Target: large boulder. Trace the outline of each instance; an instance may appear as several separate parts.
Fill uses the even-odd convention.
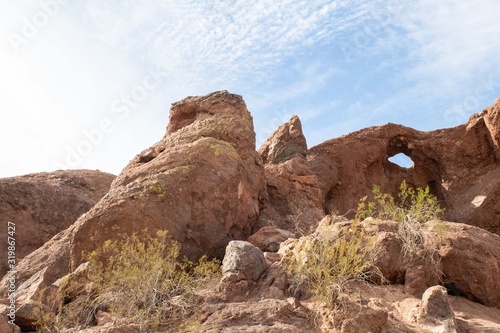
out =
[[[442,284],[448,289],[450,294],[462,296],[476,302],[500,309],[500,292],[497,287],[500,283],[500,236],[476,227],[464,224],[440,221],[430,221],[425,236],[425,249],[430,250],[434,249],[435,259],[426,261],[418,257],[404,256],[401,250],[401,245],[403,241],[399,236],[397,230],[397,222],[372,220],[368,222],[366,227],[367,233],[375,236],[375,263],[388,282],[404,284],[405,292],[419,298],[426,289],[438,284]]]
[[[261,250],[250,243],[245,241],[231,241],[226,248],[226,251],[222,265],[222,274],[241,274],[242,278],[257,281],[266,268],[266,261],[263,252]]]
[[[444,231],[438,231],[436,234],[444,240],[445,245],[441,247],[440,252],[444,286],[448,288],[450,293],[456,295],[464,296],[473,301],[492,307],[500,308],[500,291],[498,287],[500,284],[500,236],[488,232],[479,228],[467,225],[455,223],[446,223],[446,227]]]
[[[88,170],[68,170],[45,173],[40,173],[0,179],[0,222],[3,233],[7,235],[8,222],[15,226],[16,255],[18,261],[41,246],[57,233],[67,228],[99,201],[107,192],[115,176],[104,172]],[[7,273],[7,251],[0,251],[0,277]],[[0,248],[7,249],[7,237],[0,237]]]
[[[241,97],[223,91],[200,97],[190,97],[172,106],[170,122],[165,137],[159,142],[135,157],[114,181],[109,191],[94,207],[84,214],[69,228],[56,235],[42,247],[18,263],[18,285],[30,279],[34,281],[23,297],[23,304],[29,304],[41,290],[75,269],[86,260],[88,254],[109,239],[119,239],[146,229],[151,233],[161,230],[167,230],[171,238],[181,243],[181,258],[186,257],[194,261],[203,255],[222,258],[227,244],[234,239],[246,240],[256,229],[256,224],[260,209],[260,202],[265,196],[262,165],[255,149],[255,136],[252,119]],[[5,278],[0,283],[0,293],[5,296],[8,282]],[[25,320],[31,319],[27,312]]]
[[[181,244],[181,255],[195,260],[204,255],[222,258],[227,244],[234,239],[246,239],[254,230],[260,210],[260,202],[265,196],[261,162],[255,150],[255,137],[252,118],[240,96],[223,91],[199,97],[190,97],[172,105],[166,136],[152,147],[147,149],[133,159],[116,178],[108,195],[78,224],[71,242],[71,267],[76,267],[84,260],[82,253],[93,251],[106,240],[128,235],[146,228],[152,232],[163,229],[167,230],[172,238]]]
[[[171,117],[165,137],[159,142],[135,157],[114,181],[108,193],[90,210],[84,214],[68,229],[57,235],[44,246],[18,264],[18,279],[20,284],[45,267],[49,267],[45,275],[49,277],[43,284],[49,284],[79,266],[85,260],[86,255],[97,248],[109,239],[118,239],[146,229],[153,234],[157,230],[168,230],[170,237],[182,244],[181,256],[194,260],[204,255],[222,258],[227,244],[234,239],[245,239],[255,231],[260,208],[260,202],[265,196],[262,164],[255,150],[255,136],[252,119],[241,97],[222,91],[199,97],[190,97],[172,106]],[[2,280],[0,291],[7,284]]]

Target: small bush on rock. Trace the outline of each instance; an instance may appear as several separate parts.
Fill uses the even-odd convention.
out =
[[[423,259],[429,261],[435,265],[436,249],[431,247],[426,247],[425,242],[426,230],[425,225],[427,221],[439,219],[445,211],[440,205],[436,196],[431,193],[429,187],[421,188],[412,188],[404,180],[399,187],[398,201],[391,195],[381,191],[380,187],[375,185],[373,188],[373,194],[375,201],[369,202],[366,196],[360,199],[357,210],[356,217],[358,221],[363,220],[368,217],[373,217],[386,220],[393,220],[399,222],[398,235],[402,242],[402,248],[405,255],[416,259]]]
[[[373,249],[373,238],[366,235],[360,223],[355,222],[342,228],[336,237],[329,237],[333,235],[312,235],[304,237],[297,241],[296,248],[285,254],[283,261],[292,278],[292,289],[299,290],[304,290],[310,293],[318,300],[330,306],[334,305],[343,294],[348,284],[355,281],[365,281],[376,273],[376,269],[372,264],[370,253]]]
[[[167,231],[160,231],[154,236],[150,236],[145,230],[142,235],[135,234],[123,240],[109,240],[89,255],[89,263],[87,276],[91,286],[91,292],[80,291],[77,295],[68,298],[68,291],[74,290],[74,283],[67,283],[59,287],[55,317],[51,317],[52,323],[47,323],[47,315],[41,318],[41,327],[50,332],[59,332],[61,327],[84,327],[92,324],[92,317],[98,309],[105,311],[116,317],[119,322],[140,324],[146,331],[154,330],[165,319],[185,316],[192,312],[198,300],[195,291],[201,285],[220,276],[220,262],[203,257],[196,263],[185,260],[179,261],[180,244],[167,238]],[[87,313],[84,321],[71,319],[82,319],[74,314],[83,312]],[[82,300],[85,300],[86,308],[83,308]]]

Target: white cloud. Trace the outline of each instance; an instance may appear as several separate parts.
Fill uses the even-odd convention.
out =
[[[229,85],[239,81],[265,82],[272,74],[272,69],[277,67],[290,56],[295,56],[308,47],[317,43],[331,43],[335,35],[367,18],[357,14],[364,6],[363,1],[333,2],[328,0],[271,2],[263,0],[249,1],[216,1],[212,2],[186,1],[181,4],[149,2],[127,6],[124,12],[124,5],[104,6],[101,1],[93,0],[86,6],[104,41],[112,40],[127,48],[129,53],[140,52],[148,60],[160,65],[170,71],[175,80],[188,82],[189,84],[207,86]],[[140,31],[141,38],[130,38],[134,31]]]
[[[413,55],[418,65],[413,72],[417,77],[443,77],[450,76],[463,79],[467,79],[476,73],[491,70],[493,66],[497,66],[500,61],[496,55],[500,53],[500,43],[497,42],[500,35],[500,21],[497,14],[500,10],[500,2],[493,0],[463,0],[440,2],[429,0],[421,0],[405,8],[404,15],[407,19],[402,22],[408,36],[408,42],[412,44]]]

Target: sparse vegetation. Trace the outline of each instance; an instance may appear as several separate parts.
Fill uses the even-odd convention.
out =
[[[369,255],[373,248],[373,239],[366,234],[359,222],[354,222],[342,228],[336,237],[329,237],[333,235],[315,236],[307,236],[298,241],[295,249],[287,254],[283,260],[292,278],[292,287],[298,290],[305,290],[311,293],[316,299],[332,307],[343,294],[346,287],[350,282],[367,280],[376,272]]]
[[[96,310],[103,310],[116,317],[118,322],[137,323],[146,331],[154,330],[162,321],[174,317],[182,318],[192,313],[198,301],[195,289],[220,275],[220,262],[202,257],[196,264],[186,260],[179,261],[180,244],[168,239],[166,231],[160,231],[153,237],[145,231],[142,235],[135,234],[123,240],[106,241],[103,245],[89,255],[89,263],[86,275],[88,291],[81,287],[81,281],[74,280],[60,285],[59,290],[52,294],[51,316],[46,307],[40,306],[38,327],[45,332],[59,332],[63,328],[88,326],[94,324]]]
[[[440,205],[436,196],[431,193],[429,187],[421,188],[412,188],[404,180],[399,187],[398,201],[390,194],[382,192],[379,186],[373,186],[373,193],[375,201],[369,201],[367,196],[361,198],[357,209],[356,220],[361,221],[368,217],[373,217],[388,220],[393,220],[399,222],[398,235],[402,242],[402,249],[405,255],[414,259],[422,259],[437,268],[438,264],[436,261],[436,246],[425,246],[426,238],[426,223],[431,220],[438,220],[445,211]]]

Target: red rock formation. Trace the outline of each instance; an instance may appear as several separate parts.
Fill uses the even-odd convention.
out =
[[[447,219],[474,225],[446,223],[448,228],[441,236],[448,244],[440,250],[444,284],[451,290],[492,307],[500,308],[500,297],[497,289],[500,263],[500,237],[485,230],[500,233],[500,102],[470,119],[468,123],[454,128],[424,132],[393,124],[369,128],[325,142],[308,150],[297,116],[278,129],[264,144],[257,155],[252,119],[241,97],[222,91],[199,97],[190,97],[172,106],[166,135],[156,144],[137,155],[114,181],[108,194],[73,224],[19,262],[18,273],[20,307],[19,318],[28,327],[31,319],[29,309],[34,296],[44,287],[72,271],[86,259],[84,253],[94,250],[106,240],[124,237],[147,228],[151,232],[165,228],[182,246],[182,254],[193,260],[205,254],[221,258],[230,240],[245,240],[261,227],[272,226],[298,233],[308,233],[326,213],[352,214],[360,198],[371,193],[373,185],[378,184],[384,192],[396,193],[402,180],[419,187],[428,185],[445,206]],[[287,289],[286,275],[279,259],[267,254],[266,268],[244,293],[232,281],[225,286],[236,293],[236,298],[214,298],[206,304],[206,325],[215,327],[221,315],[228,320],[227,327],[253,329],[264,315],[269,324],[275,320],[280,328],[298,332],[310,327],[306,317],[311,313],[296,300],[285,300]],[[426,276],[426,266],[403,257],[396,222],[378,222],[371,224],[370,232],[376,233],[379,252],[378,267],[391,283],[404,284],[405,298],[417,295],[440,281]],[[388,304],[397,309],[406,299],[363,305],[365,315],[337,327],[342,331],[397,329],[419,332],[403,310],[398,318],[381,308]],[[403,168],[388,161],[389,157],[402,152],[413,160],[414,168]],[[0,294],[4,297],[7,283],[5,277],[0,284]],[[23,203],[9,201],[13,209],[23,210]],[[270,248],[264,240],[258,240],[266,250]],[[408,304],[422,304],[412,297]],[[252,301],[239,303],[252,294]],[[465,322],[457,316],[457,327]]]
[[[307,232],[314,228],[316,224],[324,215],[324,201],[321,194],[319,182],[317,175],[313,173],[306,159],[307,153],[307,146],[300,120],[297,116],[293,116],[289,121],[281,126],[267,139],[259,150],[259,154],[266,163],[264,167],[268,198],[259,217],[259,225],[263,227],[268,226],[273,226],[299,233]]]
[[[17,243],[16,252],[17,261],[21,259],[41,246],[57,233],[67,228],[77,220],[81,215],[87,211],[106,194],[115,176],[103,172],[86,170],[69,170],[36,174],[0,179],[0,222],[3,232],[7,232],[7,225],[9,221],[15,223],[15,238]],[[6,251],[0,251],[0,277],[7,272],[7,264]],[[0,237],[0,248],[7,249],[7,237]]]
[[[71,253],[72,266],[76,267],[83,261],[82,252],[91,251],[108,239],[124,236],[147,228],[151,231],[166,229],[171,237],[182,244],[181,255],[195,260],[203,255],[222,257],[227,243],[233,239],[246,239],[254,229],[260,210],[259,201],[264,194],[264,184],[261,177],[262,167],[255,149],[255,136],[252,119],[241,96],[222,91],[199,97],[190,97],[172,105],[170,120],[165,137],[155,145],[136,156],[114,181],[110,192],[78,225],[72,238]]]

